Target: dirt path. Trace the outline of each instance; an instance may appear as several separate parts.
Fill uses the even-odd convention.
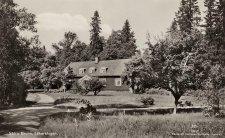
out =
[[[64,112],[67,110],[65,109],[61,109],[53,108],[53,104],[52,106],[38,107],[31,107],[15,109],[5,110],[0,111],[0,115],[4,117],[4,119],[3,123],[0,124],[0,137],[7,138],[34,138],[41,137],[34,134],[37,132],[40,124],[40,119],[48,115],[60,112]],[[41,99],[38,103],[41,104],[51,104],[55,101],[52,98],[44,94],[37,94],[39,95]]]

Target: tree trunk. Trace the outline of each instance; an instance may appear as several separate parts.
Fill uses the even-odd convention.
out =
[[[98,95],[97,94],[96,90],[95,92],[94,90],[94,96]]]
[[[175,101],[175,105],[173,113],[174,114],[178,113],[177,112],[177,108],[178,102],[180,98],[180,96],[174,96]]]

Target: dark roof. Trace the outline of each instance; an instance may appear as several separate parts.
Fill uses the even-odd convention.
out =
[[[70,66],[72,69],[73,67],[73,73],[76,74],[77,77],[81,77],[86,75],[97,76],[118,76],[122,75],[122,74],[125,69],[125,63],[126,63],[132,59],[118,59],[116,60],[107,60],[99,61],[96,65],[95,61],[77,62],[73,62],[68,65],[64,70],[64,72],[67,72],[67,68]],[[106,73],[100,73],[100,68],[102,67],[106,67],[108,68]],[[95,72],[91,74],[90,75],[89,70],[91,67],[95,67],[96,68],[96,72]],[[84,74],[79,74],[79,69],[81,68],[86,68],[86,70]]]

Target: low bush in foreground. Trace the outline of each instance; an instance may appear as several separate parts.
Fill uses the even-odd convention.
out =
[[[156,101],[151,97],[143,97],[142,96],[141,101],[144,105],[154,105],[154,101]]]
[[[191,137],[196,138],[203,137],[217,137],[222,138],[225,134],[225,119],[205,118],[199,113],[194,114],[189,114],[167,115],[143,115],[139,116],[123,115],[121,114],[117,116],[104,116],[88,114],[83,116],[83,118],[89,118],[81,120],[82,116],[74,113],[72,117],[68,115],[57,118],[53,117],[45,119],[40,127],[40,132],[57,132],[58,134],[57,138],[65,137],[76,138],[74,137],[85,138],[126,138],[133,137],[131,138],[156,137],[172,137],[176,135],[181,135],[182,138]]]

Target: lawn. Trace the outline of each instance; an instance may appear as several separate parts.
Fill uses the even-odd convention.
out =
[[[69,93],[45,93],[47,94],[55,99],[59,99],[63,97],[66,97],[84,99],[90,101],[91,104],[98,108],[110,108],[125,107],[123,108],[130,107],[145,107],[141,101],[141,97],[146,97],[151,96],[155,101],[154,105],[150,106],[153,107],[173,107],[174,105],[174,100],[173,96],[168,95],[152,94],[133,94],[129,92],[125,91],[121,92],[115,91],[102,91],[104,92],[100,92],[97,96],[93,96],[93,93],[90,93],[86,95],[75,94]],[[186,96],[182,96],[180,100],[181,102],[182,100],[184,104],[185,101],[191,101],[194,106],[197,106],[202,105],[202,101],[200,101],[196,98],[198,97]]]
[[[28,93],[26,100],[27,101],[33,102],[37,102],[41,99],[40,98],[37,94],[33,93]]]
[[[204,137],[223,138],[225,135],[225,120],[218,118],[204,118],[201,113],[197,113],[170,115],[147,115],[149,114],[141,115],[126,115],[122,114],[109,116],[100,116],[102,115],[95,116],[90,114],[85,116],[77,113],[63,113],[57,114],[44,119],[39,129],[41,133],[42,132],[47,132],[49,133],[54,132],[58,133],[57,138],[65,137],[76,138],[74,137],[85,138],[144,138],[144,137],[148,138],[152,137],[153,138],[161,137],[168,138],[175,137],[175,135],[181,135],[177,137],[188,138],[192,137],[195,138]]]

